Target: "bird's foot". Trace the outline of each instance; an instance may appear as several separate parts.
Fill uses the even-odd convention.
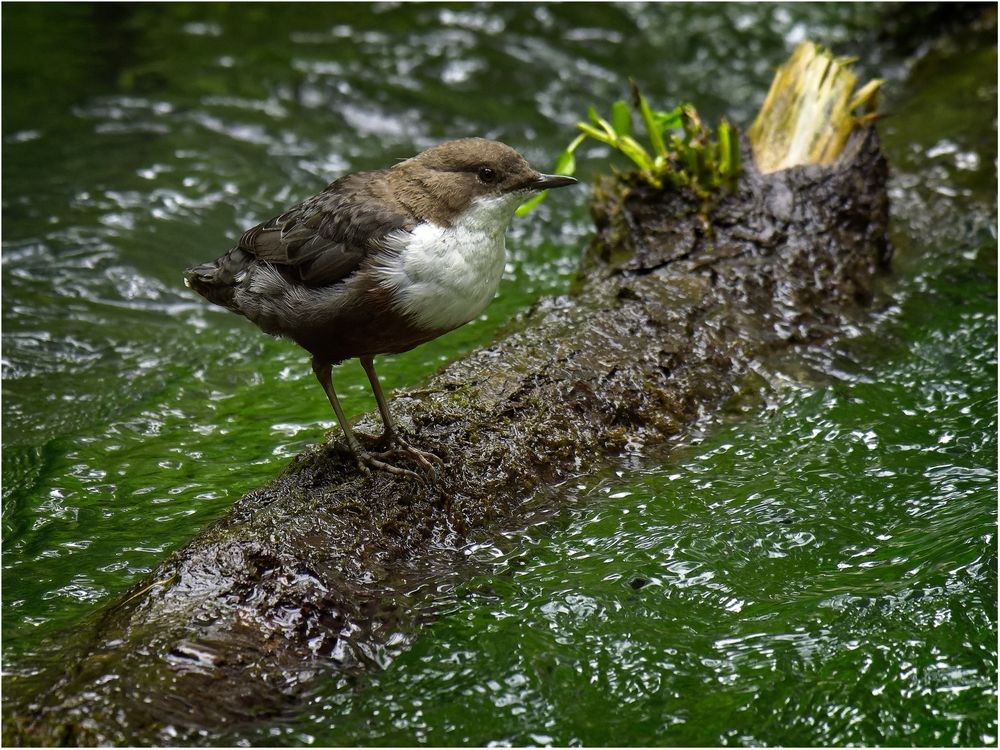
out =
[[[411,445],[394,432],[382,437],[383,443],[387,443],[389,447],[383,452],[377,455],[384,457],[400,457],[412,460],[416,463],[426,472],[436,474],[437,468],[444,465],[445,461],[435,454],[430,452],[421,450]]]
[[[379,451],[366,451],[359,443],[350,445],[359,470],[366,475],[373,471],[383,471],[390,474],[424,480],[436,478],[438,466],[444,466],[444,461],[436,454],[418,449],[408,443],[396,434],[382,435],[379,441],[387,449]],[[391,460],[400,458],[414,462],[420,467],[421,473],[395,465]]]
[[[421,479],[420,475],[411,470],[402,468],[386,462],[380,459],[389,457],[392,452],[371,453],[362,449],[358,446],[353,452],[358,467],[361,472],[366,475],[370,474],[372,470],[381,471],[399,476],[405,476],[417,479]]]

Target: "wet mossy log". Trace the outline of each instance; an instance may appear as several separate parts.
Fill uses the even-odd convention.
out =
[[[471,571],[460,549],[504,527],[518,526],[528,508],[559,504],[559,493],[538,490],[665,441],[739,391],[744,375],[775,349],[824,341],[869,302],[875,273],[888,262],[886,168],[873,127],[856,131],[840,158],[830,167],[806,166],[764,175],[749,164],[735,191],[720,198],[705,223],[701,203],[688,196],[605,180],[597,188],[593,208],[596,228],[575,294],[543,300],[515,322],[509,335],[442,370],[422,389],[394,394],[394,413],[420,446],[437,452],[448,462],[435,488],[382,474],[361,477],[338,439],[299,456],[280,478],[248,495],[104,614],[90,643],[42,693],[6,721],[7,742],[37,744],[174,744],[196,739],[198,734],[244,730],[294,709],[317,681],[383,664],[389,651],[403,645],[434,602]],[[358,425],[362,432],[377,433],[377,419],[367,415]]]
[[[4,724],[7,744],[177,744],[247,733],[293,711],[316,685],[379,666],[414,636],[416,626],[451,589],[474,572],[462,549],[561,501],[557,483],[667,442],[740,391],[751,368],[759,372],[773,351],[820,342],[836,334],[870,302],[875,274],[888,262],[886,167],[873,126],[856,129],[841,156],[828,166],[804,166],[763,175],[749,162],[734,191],[720,196],[708,214],[693,197],[605,179],[597,187],[593,207],[596,228],[574,294],[544,300],[521,316],[498,342],[446,367],[421,389],[394,394],[393,411],[417,444],[446,458],[436,487],[383,474],[360,476],[339,438],[302,454],[275,482],[253,491],[101,616],[88,645],[69,659],[43,690],[11,712]],[[359,420],[360,432],[378,433],[378,420],[370,415]]]

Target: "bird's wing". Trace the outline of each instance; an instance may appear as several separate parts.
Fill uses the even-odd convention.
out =
[[[394,199],[386,181],[379,173],[360,173],[342,178],[333,183],[321,193],[306,200],[280,215],[245,232],[238,244],[239,248],[280,269],[308,286],[321,286],[331,284],[352,274],[369,254],[376,251],[387,234],[400,229],[412,229],[416,224],[414,217]]]

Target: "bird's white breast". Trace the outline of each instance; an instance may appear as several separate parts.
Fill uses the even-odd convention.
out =
[[[458,327],[477,317],[495,296],[505,265],[505,231],[524,196],[506,195],[501,197],[479,198],[447,228],[428,222],[421,223],[412,232],[398,231],[386,240],[394,252],[376,271],[381,286],[391,291],[395,306],[416,324],[427,329],[448,330]]]

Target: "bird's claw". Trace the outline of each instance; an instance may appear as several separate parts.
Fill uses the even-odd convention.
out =
[[[376,454],[379,458],[401,458],[412,461],[420,467],[425,478],[436,479],[439,467],[444,467],[445,461],[433,453],[416,448],[408,443],[396,434],[391,434],[383,437],[383,442],[390,446],[384,451]]]
[[[425,469],[431,471],[435,469],[435,464],[438,466],[444,466],[444,461],[434,453],[418,449],[408,443],[396,435],[392,440],[392,446],[386,453],[405,457],[409,457]]]
[[[363,450],[355,450],[355,457],[359,470],[365,475],[369,475],[372,470],[378,470],[399,476],[406,476],[417,479],[422,478],[416,472],[393,465],[379,459],[385,457],[387,453],[381,453],[373,454]]]
[[[395,475],[433,482],[437,477],[438,468],[445,465],[443,459],[433,453],[417,449],[395,434],[383,438],[382,443],[388,443],[390,447],[383,451],[371,452],[364,450],[359,444],[350,446],[359,470],[363,475],[369,475],[373,470],[386,472]],[[400,458],[414,462],[421,468],[421,473],[400,467],[387,461],[394,458]]]

